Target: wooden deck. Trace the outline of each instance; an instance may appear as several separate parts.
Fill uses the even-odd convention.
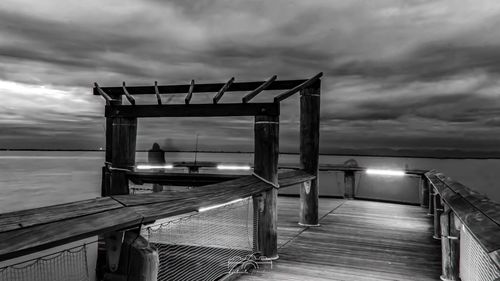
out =
[[[297,226],[299,199],[291,197],[279,197],[279,260],[273,262],[273,268],[242,277],[238,280],[310,280],[314,281],[329,280],[438,280],[441,273],[441,256],[440,241],[433,239],[431,218],[426,216],[427,210],[413,206],[365,201],[334,199],[320,199],[320,227],[304,228]]]

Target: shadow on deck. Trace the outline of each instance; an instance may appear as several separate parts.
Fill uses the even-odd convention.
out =
[[[428,210],[413,206],[365,201],[334,199],[320,199],[320,227],[303,228],[297,225],[299,199],[291,197],[279,197],[278,205],[279,211],[279,260],[274,261],[272,270],[267,270],[243,277],[239,280],[420,280],[438,280],[441,273],[441,256],[440,241],[432,239],[432,220],[426,214]]]

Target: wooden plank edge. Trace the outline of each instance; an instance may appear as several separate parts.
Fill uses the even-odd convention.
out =
[[[498,249],[489,253],[488,254],[492,261],[496,266],[499,271],[500,271],[500,249]]]

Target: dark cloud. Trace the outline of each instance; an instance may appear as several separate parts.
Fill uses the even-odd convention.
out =
[[[323,70],[325,74],[322,84],[322,148],[325,153],[341,147],[379,147],[427,149],[449,147],[463,150],[485,147],[493,149],[498,137],[500,103],[497,97],[500,87],[500,33],[497,29],[500,5],[492,0],[481,6],[472,0],[464,0],[459,6],[449,0],[429,1],[412,1],[386,0],[374,2],[360,1],[230,1],[226,0],[178,1],[130,1],[125,4],[120,1],[86,1],[84,5],[77,2],[55,1],[45,3],[27,1],[0,3],[0,127],[2,131],[0,147],[56,147],[97,148],[103,145],[103,99],[91,95],[91,83],[96,81],[103,85],[118,85],[125,80],[128,84],[185,83],[193,79],[199,82],[223,82],[233,76],[238,80],[261,80],[276,74],[282,79],[306,78]],[[155,141],[183,149],[194,146],[190,141],[198,134],[206,149],[252,150],[252,119],[176,119],[140,122],[139,149],[147,148]],[[282,104],[281,130],[282,150],[296,150],[298,143],[298,97]],[[242,96],[227,94],[222,102],[237,102]],[[209,102],[212,94],[194,96],[196,102]],[[275,92],[259,96],[255,101],[270,101]],[[142,97],[140,102],[153,103],[155,98]],[[168,102],[182,102],[183,96],[179,95]]]

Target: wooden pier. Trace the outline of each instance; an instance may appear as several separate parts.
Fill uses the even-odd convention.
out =
[[[242,277],[241,281],[274,280],[288,280],[292,281],[307,280],[316,281],[339,280],[358,280],[362,281],[389,280],[399,280],[432,281],[437,279],[441,272],[441,263],[440,242],[432,238],[433,230],[433,219],[427,216],[426,210],[416,206],[367,201],[319,198],[321,227],[301,227],[296,224],[298,198],[290,197],[280,197],[278,201],[279,211],[279,222],[278,226],[280,259],[274,262],[272,269],[267,268]]]
[[[203,209],[212,208],[245,198],[251,198],[253,216],[251,236],[253,254],[246,259],[275,262],[273,271],[258,272],[255,277],[243,276],[248,280],[268,279],[275,280],[423,280],[468,281],[473,280],[500,281],[500,205],[435,171],[408,170],[402,173],[420,180],[419,194],[420,206],[416,206],[356,200],[355,173],[364,173],[367,169],[353,165],[319,166],[319,125],[321,77],[320,73],[306,80],[277,80],[276,76],[261,82],[236,82],[233,77],[225,83],[173,85],[135,86],[101,87],[95,82],[94,93],[105,98],[106,136],[106,153],[102,176],[102,198],[9,213],[0,215],[0,262],[93,236],[100,236],[96,273],[98,281],[156,281],[160,265],[158,250],[142,235],[143,228],[159,220],[192,213],[201,213]],[[135,159],[138,118],[163,117],[189,117],[194,116],[206,117],[221,116],[254,116],[254,152],[253,175],[182,174],[137,171]],[[300,162],[289,172],[279,173],[278,165],[279,147],[280,101],[300,92]],[[344,171],[345,199],[319,199],[318,170]],[[183,191],[165,191],[146,194],[130,194],[129,182],[190,186]],[[278,189],[300,184],[300,198],[278,198]],[[251,103],[252,98],[266,90],[284,90],[267,103]],[[186,93],[184,104],[163,104],[161,95]],[[248,91],[240,103],[221,103],[224,95],[236,91]],[[215,92],[212,104],[194,104],[196,92]],[[156,104],[138,105],[133,95],[153,94]],[[186,248],[208,248],[203,245],[182,245]],[[228,272],[226,279],[241,275]],[[123,95],[131,105],[122,104]]]

